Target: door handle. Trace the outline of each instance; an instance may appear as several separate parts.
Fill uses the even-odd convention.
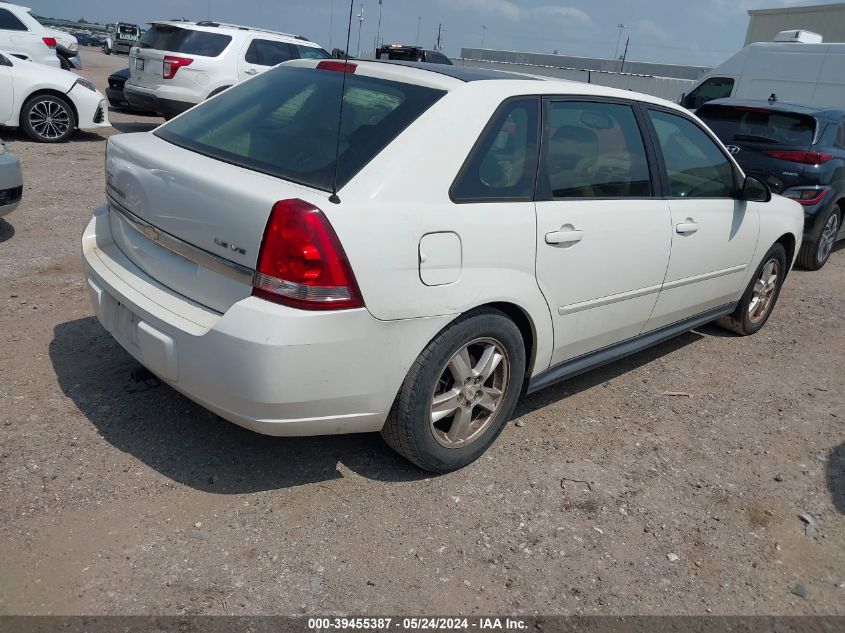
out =
[[[570,225],[564,225],[560,230],[547,233],[545,236],[545,242],[550,245],[571,244],[576,243],[581,241],[583,237],[583,231],[577,230]]]
[[[698,230],[699,224],[693,219],[687,217],[685,221],[676,225],[676,233],[684,235],[688,235],[696,233]]]
[[[244,74],[249,75],[254,75],[258,74],[258,71],[254,69],[248,69],[244,71]]]

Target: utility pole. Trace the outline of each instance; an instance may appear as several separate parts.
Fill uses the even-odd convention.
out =
[[[419,45],[420,31],[422,18],[420,15],[418,18],[418,24],[416,42],[417,47]]]
[[[622,59],[621,61],[622,61],[620,69],[621,74],[624,70],[624,66],[626,59],[629,45],[630,41],[630,36],[627,37],[627,38],[625,47]]]
[[[484,42],[487,28],[489,28],[485,26],[482,26],[481,48],[485,47],[484,46]]]
[[[382,4],[383,4],[382,0],[379,0],[379,15],[377,32],[376,39],[376,50],[380,45],[380,31],[382,19]]]
[[[363,23],[365,19],[364,16],[364,6],[362,2],[360,11],[356,18],[359,20],[358,43],[358,51],[356,56],[360,59],[361,39],[361,32]]]
[[[619,30],[614,56],[614,60],[618,60],[618,51],[622,33],[625,28],[625,24],[620,23],[616,26]]]
[[[435,49],[438,53],[442,51],[441,43],[442,23],[440,23],[438,28],[438,32],[436,45]]]
[[[331,4],[330,23],[329,46],[329,51],[333,50],[332,44],[333,26],[333,18],[334,14],[335,4],[334,0],[332,0]]]

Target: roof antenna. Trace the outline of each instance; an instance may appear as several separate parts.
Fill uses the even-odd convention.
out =
[[[349,57],[349,49],[351,34],[351,27],[354,9],[354,0],[350,0],[350,5],[348,23],[346,46],[344,57],[344,63],[342,85],[340,100],[339,118],[338,122],[336,146],[336,153],[333,178],[332,187],[332,194],[329,198],[329,201],[334,204],[340,204],[341,201],[337,194],[338,171],[342,128],[342,119],[343,115],[345,91],[347,76],[347,68]]]

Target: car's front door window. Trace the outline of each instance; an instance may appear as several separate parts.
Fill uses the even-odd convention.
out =
[[[733,166],[715,142],[696,124],[684,117],[657,110],[648,110],[650,115],[665,163],[671,197],[684,198],[732,198],[736,193],[736,180]]]

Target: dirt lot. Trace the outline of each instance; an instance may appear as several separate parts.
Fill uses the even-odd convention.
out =
[[[461,472],[432,479],[393,455],[377,435],[303,439],[274,439],[257,435],[216,418],[167,387],[143,389],[129,377],[136,364],[93,319],[81,275],[78,239],[92,209],[102,203],[104,141],[112,133],[149,130],[160,120],[111,113],[116,130],[80,136],[62,147],[32,144],[19,133],[3,133],[25,165],[25,203],[0,226],[0,490],[0,614],[340,613],[845,614],[845,336],[845,250],[840,249],[822,272],[793,272],[769,325],[754,338],[735,338],[712,326],[521,401],[519,416],[485,458]],[[106,76],[127,60],[85,50],[86,75],[104,89]],[[813,530],[798,515],[812,515]]]

